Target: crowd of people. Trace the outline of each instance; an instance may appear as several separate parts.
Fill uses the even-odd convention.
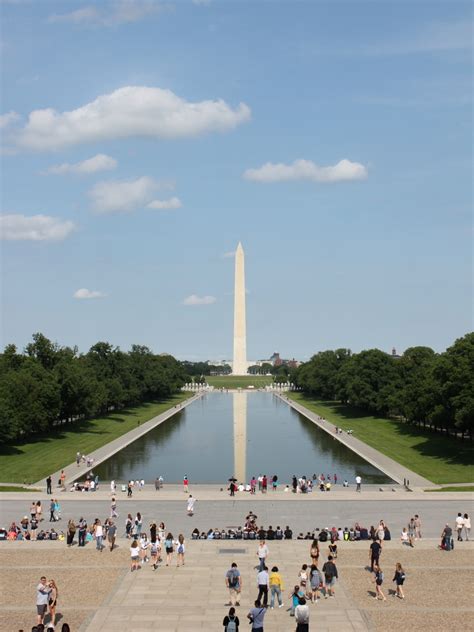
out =
[[[322,473],[318,475],[314,473],[312,476],[303,475],[299,477],[293,474],[291,484],[285,484],[283,488],[283,492],[304,493],[309,493],[315,490],[326,492],[330,491],[333,485],[337,485],[339,479],[337,473],[326,475]],[[249,492],[252,496],[259,492],[265,495],[268,490],[277,491],[280,483],[278,476],[275,473],[271,478],[265,475],[253,476],[248,483],[238,482],[233,476],[229,481],[228,489],[232,497],[237,492]],[[356,486],[356,490],[360,492],[361,482],[361,476],[356,476],[355,480]],[[342,482],[342,487],[349,487],[349,483],[345,478]]]

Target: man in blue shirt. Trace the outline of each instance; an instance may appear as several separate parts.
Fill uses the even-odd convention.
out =
[[[266,611],[266,607],[261,607],[258,601],[255,602],[255,607],[251,609],[247,616],[249,620],[252,624],[252,632],[264,632],[263,624]]]

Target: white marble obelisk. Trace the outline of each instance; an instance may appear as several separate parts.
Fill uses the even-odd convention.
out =
[[[234,475],[237,479],[238,483],[246,483],[246,460],[247,438],[247,392],[233,392],[233,423],[234,445]]]
[[[235,279],[234,302],[234,334],[233,357],[233,364],[232,371],[234,375],[246,375],[248,366],[246,356],[246,307],[245,284],[245,271],[244,252],[240,241],[235,252]]]

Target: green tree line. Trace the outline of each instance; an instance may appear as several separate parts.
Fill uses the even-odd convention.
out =
[[[167,397],[176,392],[188,380],[183,365],[170,355],[155,355],[146,346],[132,345],[131,350],[126,353],[106,342],[98,342],[85,354],[79,354],[77,348],[61,347],[40,333],[35,333],[23,353],[19,353],[13,344],[8,345],[0,356],[0,440],[4,442],[27,438],[40,433],[49,432],[60,423],[73,423],[81,419],[105,414],[109,411]]]
[[[296,370],[292,376],[293,381],[307,394],[322,399],[336,400],[375,414],[399,418],[409,423],[418,424],[448,433],[467,433],[471,439],[474,422],[474,333],[469,333],[459,339],[443,353],[436,353],[431,348],[419,346],[407,349],[402,357],[394,357],[376,349],[367,350],[356,354],[347,349],[328,350],[318,353]]]

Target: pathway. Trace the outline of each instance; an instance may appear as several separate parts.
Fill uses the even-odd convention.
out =
[[[275,393],[276,396],[298,412],[314,423],[324,431],[359,455],[368,462],[386,474],[393,480],[402,485],[406,479],[410,482],[410,488],[419,488],[434,487],[433,483],[414,472],[408,469],[355,437],[344,432],[342,433],[336,433],[336,426],[303,406],[288,398],[287,396]]]
[[[87,455],[94,460],[93,467],[108,459],[113,455],[174,415],[182,410],[201,397],[203,393],[199,392],[183,402],[171,408],[146,422],[141,424],[134,429]],[[67,486],[76,480],[85,476],[87,472],[94,468],[82,463],[78,466],[75,462],[63,468],[66,476],[66,484]],[[61,474],[60,470],[51,475],[54,489]],[[43,479],[34,484],[34,486],[46,487],[46,479]]]
[[[94,632],[114,632],[119,628],[141,632],[156,630],[163,632],[194,632],[198,630],[222,632],[222,620],[229,608],[224,606],[228,599],[224,578],[231,562],[236,561],[243,577],[242,606],[237,609],[242,631],[247,627],[247,614],[257,592],[254,566],[256,562],[256,543],[223,540],[219,542],[197,541],[189,543],[185,566],[181,568],[161,566],[155,573],[147,564],[135,573],[128,572],[105,603],[96,612],[90,623],[82,626],[81,631]],[[369,628],[363,614],[358,610],[340,582],[336,589],[336,597],[311,605],[311,620],[317,623],[317,632],[366,632]],[[271,558],[270,564],[277,563],[283,578],[296,577],[308,547],[308,542],[269,542]],[[269,632],[287,632],[294,629],[294,622],[287,611],[292,586],[286,584],[284,591],[284,608],[268,609],[265,618],[265,629]]]

